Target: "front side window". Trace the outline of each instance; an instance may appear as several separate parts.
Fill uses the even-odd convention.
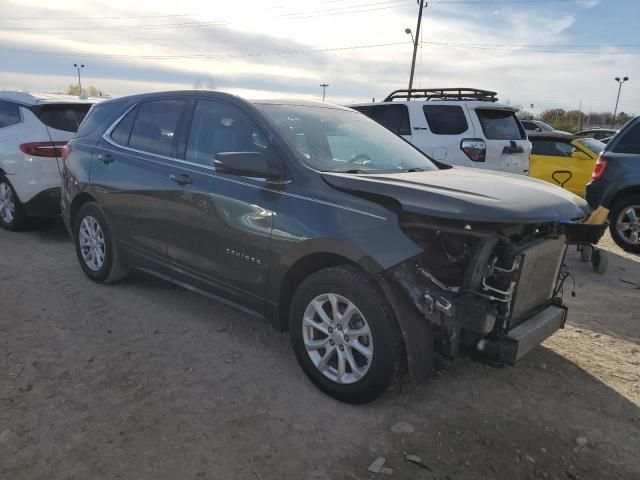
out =
[[[423,110],[429,127],[434,134],[443,135],[456,135],[464,133],[468,130],[468,124],[464,112],[460,106],[440,105],[424,105]]]
[[[411,130],[408,111],[407,107],[404,105],[397,104],[395,105],[380,105],[361,107],[356,107],[355,109],[366,115],[391,131],[399,135],[411,135]]]
[[[169,99],[167,100],[158,100],[145,102],[139,105],[137,114],[131,130],[128,146],[137,150],[165,156],[171,156],[176,138],[177,127],[184,107],[184,100]]]
[[[0,100],[0,128],[2,128],[17,124],[21,122],[20,108],[18,104],[11,102]]]
[[[219,153],[240,152],[261,152],[267,148],[267,143],[263,136],[253,122],[241,111],[236,107],[220,102],[204,100],[199,100],[194,112],[186,150],[186,161],[212,166],[215,155]]]
[[[526,138],[524,130],[520,126],[518,120],[513,112],[508,110],[490,109],[475,109],[484,133],[487,139],[498,140],[517,140]]]
[[[592,138],[586,138],[579,140],[583,145],[592,152],[598,154],[603,151],[606,145],[600,141]]]
[[[625,130],[617,141],[613,149],[614,153],[640,154],[640,121],[629,128]]]
[[[350,110],[299,105],[257,104],[256,106],[266,115],[280,134],[297,153],[300,160],[315,170],[324,171],[359,173],[363,172],[372,173],[430,170],[438,169],[425,155],[410,144],[370,118]]]

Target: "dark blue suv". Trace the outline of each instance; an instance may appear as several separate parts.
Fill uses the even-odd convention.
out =
[[[586,198],[592,208],[596,208],[601,205],[610,209],[610,231],[613,239],[620,247],[629,252],[640,253],[640,116],[628,122],[608,143],[597,162],[593,172],[592,181],[587,185]]]
[[[370,401],[392,384],[406,368],[415,380],[425,380],[433,370],[434,352],[452,358],[462,346],[501,363],[511,364],[563,325],[567,314],[560,294],[567,275],[564,265],[566,220],[584,218],[589,208],[582,199],[558,187],[522,176],[463,168],[440,168],[407,141],[356,111],[334,105],[297,101],[249,101],[219,92],[188,91],[147,94],[107,101],[93,107],[73,140],[64,149],[62,215],[74,239],[78,260],[86,275],[98,284],[119,281],[136,268],[234,305],[269,320],[278,330],[289,330],[294,351],[304,371],[319,388],[340,400],[356,403]]]

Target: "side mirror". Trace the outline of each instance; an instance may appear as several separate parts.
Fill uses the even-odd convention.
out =
[[[275,180],[282,178],[282,171],[273,164],[277,163],[270,153],[262,152],[222,152],[215,155],[213,163],[217,172],[233,175],[249,177],[261,178],[269,180]]]
[[[541,132],[543,131],[541,127],[536,127],[535,131],[537,132]]]

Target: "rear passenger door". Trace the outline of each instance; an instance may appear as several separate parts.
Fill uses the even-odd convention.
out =
[[[173,162],[169,174],[166,230],[168,234],[168,251],[172,275],[179,280],[228,299],[251,310],[263,312],[269,261],[269,243],[278,195],[269,189],[269,185],[265,180],[221,173],[214,168],[214,159],[217,153],[238,152],[263,152],[270,148],[265,136],[246,113],[233,104],[221,100],[199,99],[195,104],[188,132],[184,139],[185,152],[180,161]]]
[[[113,126],[107,131],[92,156],[91,182],[99,204],[105,212],[117,241],[124,246],[129,254],[136,257],[135,262],[141,266],[148,266],[161,273],[166,270],[167,258],[167,237],[165,223],[166,194],[165,190],[169,174],[169,166],[176,155],[178,128],[186,111],[187,101],[179,98],[168,98],[144,101],[134,106]]]

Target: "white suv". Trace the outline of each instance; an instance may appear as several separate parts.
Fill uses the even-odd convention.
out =
[[[27,226],[30,218],[55,216],[59,213],[60,207],[61,165],[61,148],[73,137],[84,117],[96,99],[80,99],[76,97],[64,95],[37,94],[9,91],[0,91],[0,226],[9,230],[19,230]]]
[[[515,114],[519,110],[509,105],[497,103],[496,92],[465,88],[448,88],[444,89],[418,89],[393,91],[383,102],[350,105],[350,107],[363,113],[407,140],[437,162],[444,164],[489,169],[527,175],[529,171],[529,158],[531,146],[524,129]]]

